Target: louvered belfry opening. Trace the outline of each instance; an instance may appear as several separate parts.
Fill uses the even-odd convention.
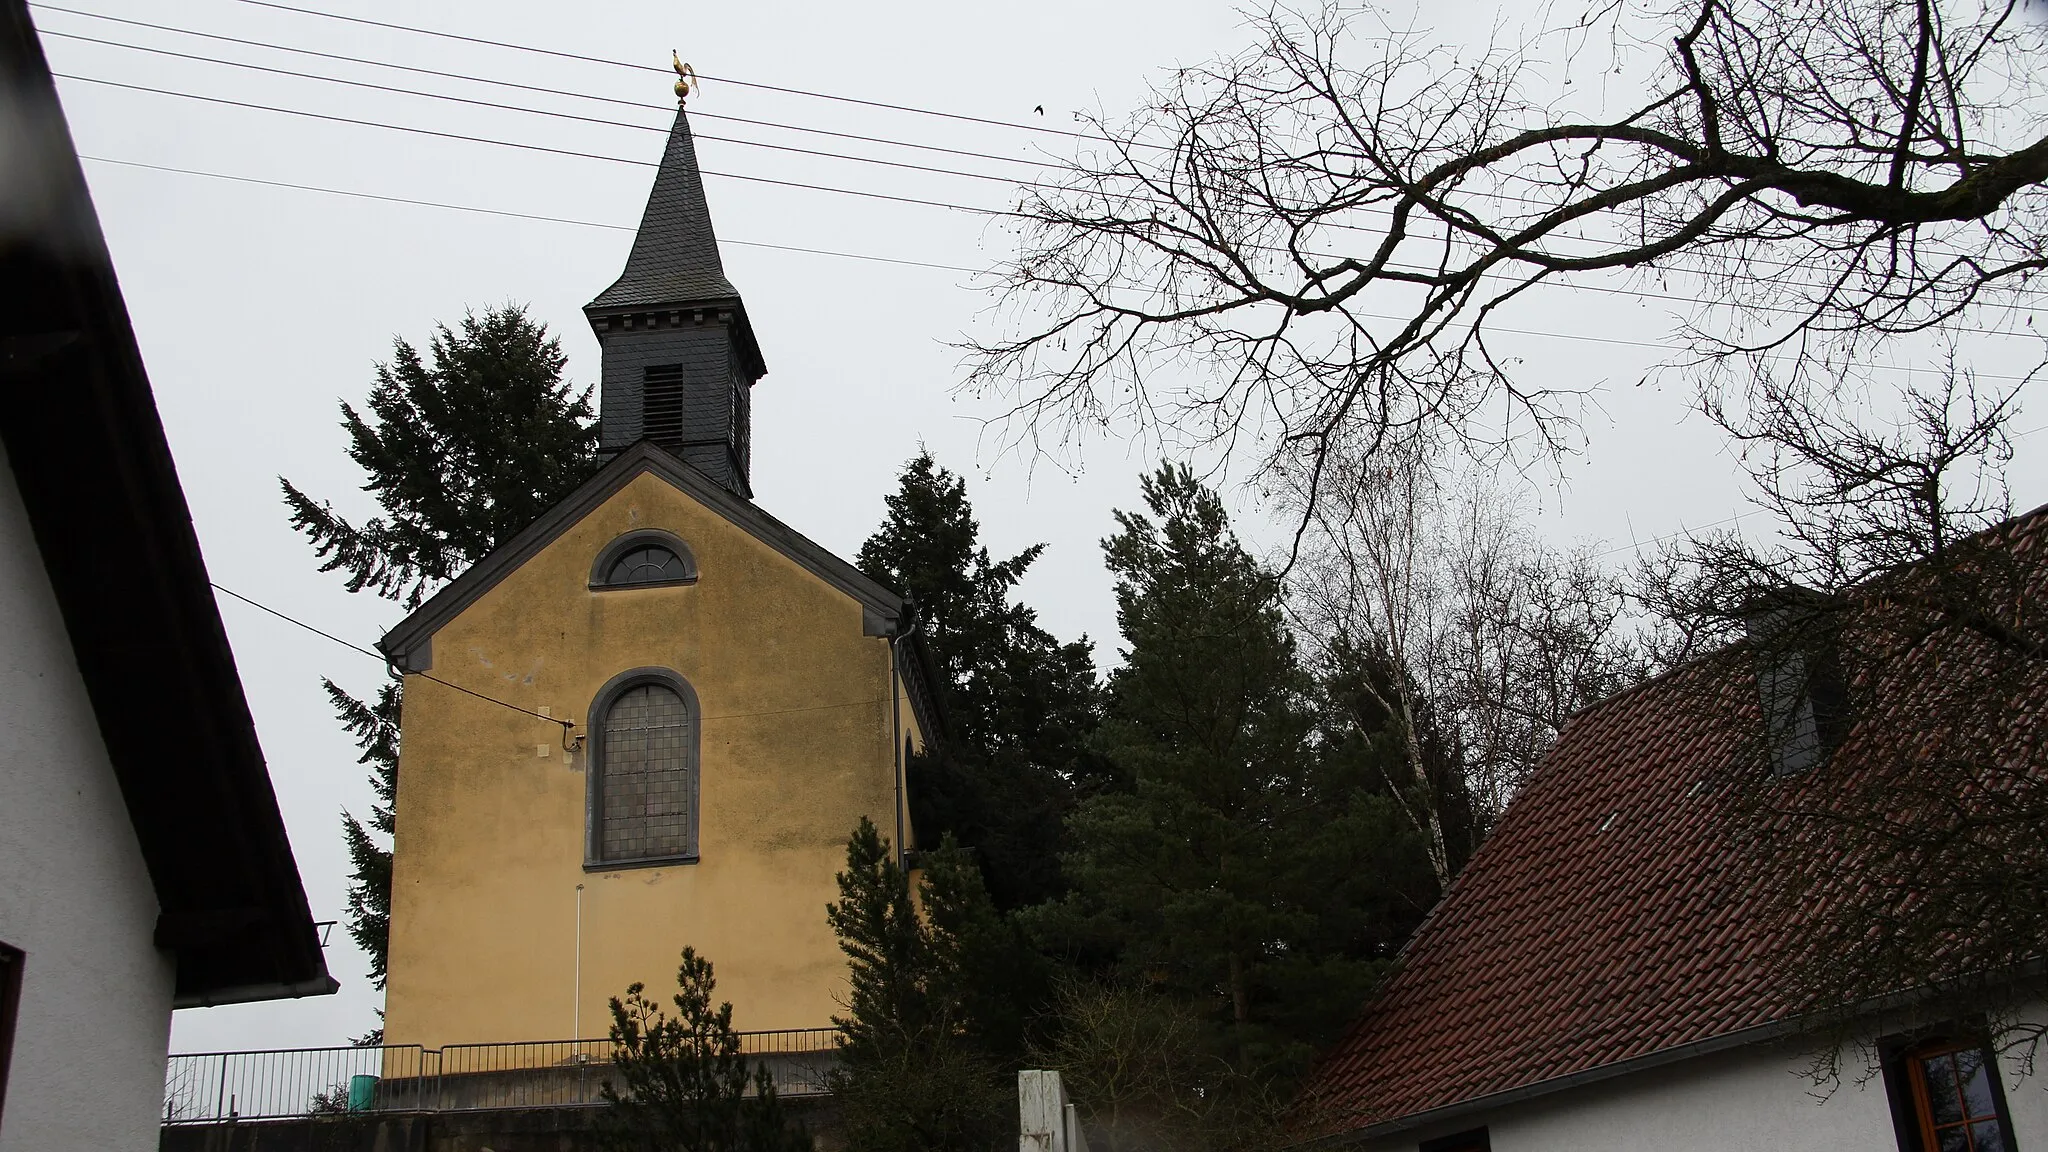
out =
[[[697,163],[687,116],[679,109],[623,274],[584,309],[603,349],[600,391],[601,449],[618,452],[644,438],[660,445],[735,494],[750,499],[751,387],[767,370],[740,295],[725,276]]]
[[[680,448],[684,440],[685,410],[684,392],[686,368],[680,364],[649,366],[643,372],[643,436],[673,450]]]

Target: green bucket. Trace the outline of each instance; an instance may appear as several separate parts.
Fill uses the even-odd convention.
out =
[[[349,1112],[358,1112],[372,1110],[376,1089],[379,1079],[376,1075],[360,1074],[350,1077],[347,1106]]]

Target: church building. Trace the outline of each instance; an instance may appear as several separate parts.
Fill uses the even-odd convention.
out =
[[[573,494],[432,597],[380,641],[384,654],[405,674],[386,1014],[387,1043],[428,1046],[604,1036],[607,1000],[638,980],[664,1000],[684,945],[710,958],[741,1030],[827,1027],[845,995],[847,965],[825,920],[849,835],[864,815],[901,846],[908,822],[903,762],[941,723],[926,660],[902,600],[752,502],[749,393],[767,369],[743,300],[723,272],[686,114],[680,107],[623,274],[584,309],[602,347],[601,446],[609,461]]]

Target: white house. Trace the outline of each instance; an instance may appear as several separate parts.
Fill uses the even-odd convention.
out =
[[[1790,719],[1772,771],[1786,786],[1824,789],[1896,750],[1868,732],[1899,731],[1924,744],[1918,722],[1846,730],[1839,758],[1815,761],[1823,736],[1810,699],[1761,700],[1761,687],[1787,677],[1749,673],[1757,648],[1729,649],[1743,660],[1693,663],[1609,699],[1572,718],[1555,747],[1404,951],[1400,967],[1317,1070],[1304,1099],[1316,1148],[1384,1152],[1611,1152],[1754,1149],[1776,1152],[1994,1152],[2048,1148],[2048,1077],[2023,1076],[2025,1061],[1993,1050],[1983,1024],[1933,996],[1900,996],[1884,1010],[1853,1013],[1836,1077],[1810,1074],[1841,1033],[1805,1022],[1787,975],[1791,933],[1764,911],[1771,856],[1748,849],[1726,772],[1739,769],[1765,707]],[[2048,508],[2017,519],[1991,540],[2037,565],[2048,542]],[[2034,724],[2039,707],[2011,714],[2016,733]],[[2020,1017],[2048,1022],[2038,1003]],[[1930,667],[1915,683],[1948,673]]]
[[[156,1149],[172,1008],[334,991],[128,318],[42,54],[22,0],[0,0],[0,846],[0,1152]]]

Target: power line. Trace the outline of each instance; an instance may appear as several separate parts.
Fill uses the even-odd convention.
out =
[[[378,660],[388,668],[396,669],[394,664],[384,655],[354,643],[209,580],[211,588],[279,619],[361,654]],[[543,714],[484,694],[423,672],[410,673],[484,701],[562,726],[566,731],[574,728],[574,722]]]
[[[489,137],[485,137],[210,96],[79,75],[53,72],[58,78],[259,111],[265,111],[332,122],[411,133],[431,137],[500,146],[555,155],[643,167],[659,167],[657,162]],[[702,169],[704,175],[764,184],[817,191],[994,216],[1016,215],[1009,211],[826,185]]]
[[[259,178],[81,154],[81,159],[110,165],[360,199],[466,212],[525,220],[628,232],[635,231],[633,226],[397,196]],[[874,255],[726,238],[720,237],[722,244],[974,274],[985,270],[971,267]]]
[[[100,162],[181,174],[358,198],[548,222],[624,230],[622,226],[600,224],[596,222],[392,196],[319,186],[267,180],[189,169],[96,157],[84,157]],[[1509,327],[1494,325],[1487,330],[1498,334],[1603,344],[1668,352],[1669,347],[1664,344],[1622,338]],[[729,241],[737,244],[811,254],[877,261],[976,274],[980,274],[983,270],[959,266],[905,260],[757,242]],[[732,174],[706,171],[706,174],[823,191],[843,191],[848,194],[952,208],[957,210],[997,215],[1001,213],[959,205],[944,205],[879,194]],[[1877,364],[1861,366],[1871,370],[1909,373],[1925,372],[1933,370],[1906,366]],[[1361,318],[1401,323],[1411,318],[1387,314],[1358,312],[1353,314]],[[2028,377],[1980,373],[1978,378],[2011,382],[2024,382]],[[651,166],[651,162],[632,161],[622,158],[597,156],[618,162]],[[1780,354],[1767,354],[1764,358],[1775,361],[1798,359]],[[352,120],[347,122],[368,124],[372,126],[399,127]],[[471,137],[456,137],[462,139],[482,139]],[[513,145],[520,147],[539,147],[527,145]],[[484,138],[482,142],[495,142]],[[320,114],[300,113],[316,116]]]
[[[368,82],[130,44],[53,31],[49,35],[212,64],[391,93],[578,122],[666,134],[667,127],[602,118]],[[1013,186],[1052,188],[1056,186],[994,175],[828,151],[708,134],[692,133],[696,139],[909,170],[983,180]]]
[[[358,653],[380,661],[389,668],[445,686],[478,699],[558,725],[570,732],[576,726],[573,720],[551,716],[487,695],[421,671],[399,670],[382,654],[354,643],[214,582],[208,581],[213,589],[281,620]],[[886,697],[836,703],[698,716],[699,722],[772,716],[806,712],[880,706],[891,702]]]
[[[585,116],[279,68],[61,32],[45,32],[50,35],[136,51],[406,95],[529,114],[646,131],[664,131],[657,126]],[[357,57],[353,57],[130,20],[51,5],[36,5],[51,10],[276,50],[479,83],[665,111],[665,105],[650,104]],[[790,146],[715,135],[699,135],[699,139],[1001,183],[1009,186],[1058,191],[1060,185]],[[692,116],[998,161],[1025,164],[1036,163],[1025,159],[753,119],[700,112]],[[1698,306],[1716,303],[1689,297],[1602,285],[1574,284],[1577,290]],[[1959,326],[1952,331],[2012,338],[2040,338],[2037,333]],[[1781,315],[1805,315],[1802,309],[1754,303],[1749,309]],[[1331,229],[1371,232],[1362,225],[1325,222]],[[1794,268],[1800,265],[1759,259],[1751,262],[1765,267]],[[1270,245],[1249,245],[1251,249],[1292,254],[1292,250]],[[1606,243],[1581,234],[1566,238],[1594,244]],[[1424,266],[1395,264],[1395,269],[1428,272]],[[1334,254],[1310,252],[1300,254],[1335,260]],[[1359,211],[1390,214],[1390,210],[1363,208]]]
[[[667,74],[667,68],[477,37],[301,7],[267,0],[238,0],[246,4],[357,24],[583,62]],[[1008,121],[749,81],[704,73],[700,78],[744,87],[849,104],[1026,131],[1112,143],[1116,141],[1106,136],[1025,123]]]
[[[669,111],[673,105],[628,99],[405,64],[207,32],[35,2],[33,8],[279,52],[536,93],[655,111]],[[1043,166],[1044,161],[781,122],[696,110],[691,112],[692,120],[713,120],[992,161]],[[250,68],[262,66],[44,29],[40,33],[134,50]],[[446,99],[462,99],[441,94],[389,87],[389,91]],[[351,85],[359,82],[308,73],[285,73]],[[542,110],[480,102],[490,106],[543,114]]]
[[[870,100],[705,74],[701,77],[739,86],[896,111],[960,120],[974,123],[1169,152],[1170,146],[1061,129]],[[237,0],[245,4],[415,34],[645,72],[666,73],[666,68],[442,31],[301,7],[270,0]],[[1805,267],[1800,262],[1751,260],[1788,271]],[[1549,208],[1552,204],[1527,198],[1503,196],[1499,198]],[[1613,243],[1578,234],[1569,238],[1592,244]],[[1359,226],[1329,223],[1330,228],[1355,228]]]

